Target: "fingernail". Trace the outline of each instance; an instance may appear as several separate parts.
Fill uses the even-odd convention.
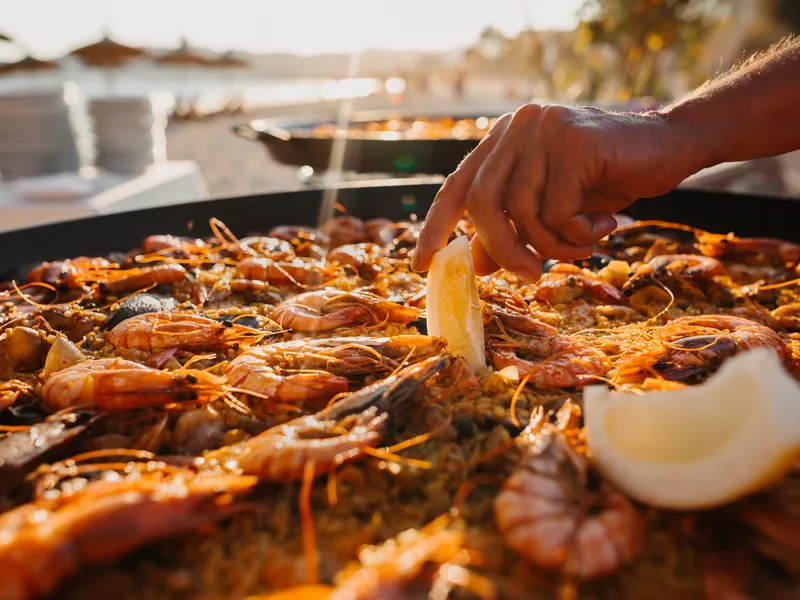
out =
[[[537,282],[540,278],[540,273],[536,272],[530,271],[526,269],[526,270],[517,271],[516,274],[528,283],[532,284]]]
[[[616,229],[617,225],[616,219],[611,215],[599,215],[593,220],[592,227],[592,234],[595,239],[600,239],[610,234]]]

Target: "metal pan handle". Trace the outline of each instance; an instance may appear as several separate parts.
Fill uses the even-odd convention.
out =
[[[259,138],[258,132],[248,125],[234,125],[231,129],[233,133],[241,137],[252,140],[258,140]]]

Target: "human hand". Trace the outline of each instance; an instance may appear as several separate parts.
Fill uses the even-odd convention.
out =
[[[465,210],[471,216],[477,233],[470,243],[477,274],[488,274],[502,267],[534,282],[541,276],[541,257],[568,260],[591,255],[593,243],[612,232],[617,224],[612,214],[641,197],[652,197],[668,192],[699,167],[686,134],[659,113],[611,113],[599,109],[529,104],[500,118],[492,129],[442,185],[426,218],[412,262],[414,270],[427,271],[433,254],[443,247]]]

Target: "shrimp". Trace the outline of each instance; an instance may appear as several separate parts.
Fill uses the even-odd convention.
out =
[[[698,236],[706,232],[686,225],[656,220],[640,221],[619,227],[606,238],[598,243],[599,250],[618,258],[629,261],[643,261],[653,256],[656,251],[660,254],[692,253]]]
[[[56,372],[48,378],[42,389],[42,397],[49,405],[61,409],[78,405],[94,405],[109,409],[123,409],[156,407],[178,402],[205,403],[224,396],[226,392],[223,380],[204,371],[185,369],[173,372],[162,371],[134,362],[118,358],[105,358],[84,361]]]
[[[385,245],[386,242],[384,232],[386,228],[394,225],[394,221],[384,218],[373,218],[364,222],[365,237],[370,241],[376,244]]]
[[[284,240],[272,237],[251,236],[241,239],[234,243],[231,247],[239,259],[248,256],[266,258],[274,260],[283,260],[290,261],[296,258],[292,245],[288,242]]]
[[[178,264],[167,263],[149,267],[106,271],[101,274],[90,271],[80,276],[84,283],[98,283],[101,292],[111,295],[130,292],[158,285],[168,285],[185,279],[187,275],[185,268]]]
[[[327,259],[329,263],[352,267],[362,278],[372,280],[381,274],[382,270],[378,262],[381,253],[381,249],[378,245],[371,243],[360,243],[340,246],[329,253]]]
[[[389,540],[381,545],[364,547],[359,554],[359,562],[346,568],[336,576],[337,585],[326,600],[362,600],[405,597],[409,589],[424,581],[424,587],[432,591],[427,597],[445,598],[453,587],[464,587],[477,597],[485,599],[498,597],[492,583],[466,569],[473,557],[473,553],[466,549],[466,537],[463,527],[447,527],[448,518],[440,517],[419,530],[413,529],[402,532],[394,539]]]
[[[714,280],[715,276],[727,274],[723,264],[717,259],[701,255],[689,255],[663,255],[655,257],[638,267],[622,288],[623,294],[629,297],[637,291],[660,282],[674,292],[682,292],[694,297],[719,296],[719,292],[727,289]],[[727,300],[733,300],[729,292],[727,292]]]
[[[739,238],[732,234],[724,235],[720,234],[704,233],[698,237],[700,250],[706,255],[711,257],[728,259],[754,265],[770,265],[781,266],[789,264],[795,266],[800,260],[800,245],[778,239],[768,238]]]
[[[236,266],[237,273],[248,280],[263,281],[275,286],[288,285],[294,285],[315,287],[321,285],[327,280],[333,279],[337,273],[326,268],[324,264],[317,261],[304,260],[297,258],[293,260],[278,262],[268,258],[247,257],[239,261]]]
[[[416,247],[421,231],[421,224],[400,222],[388,225],[381,229],[379,233],[379,244],[383,247],[382,252],[395,258],[407,258],[410,251]]]
[[[557,263],[536,283],[529,287],[532,299],[552,305],[570,303],[580,298],[587,297],[608,305],[624,305],[628,303],[624,295],[611,284],[586,271],[575,265],[567,263]]]
[[[254,475],[267,481],[286,482],[303,479],[305,463],[313,462],[315,476],[328,472],[331,467],[360,458],[366,453],[364,448],[375,448],[382,440],[389,425],[401,416],[406,417],[421,404],[421,399],[416,393],[421,386],[444,368],[449,360],[441,357],[432,357],[424,361],[407,367],[395,374],[353,393],[313,415],[305,416],[272,428],[244,442],[207,453],[203,464],[213,467],[219,464],[229,466],[234,465],[245,474]]]
[[[219,520],[252,507],[241,500],[258,484],[255,477],[220,474],[196,474],[185,470],[169,474],[158,472],[143,473],[117,480],[101,480],[90,482],[70,493],[63,492],[55,497],[40,498],[4,513],[0,518],[0,563],[5,567],[0,583],[0,596],[7,600],[23,600],[49,594],[64,580],[84,566],[114,562],[133,550],[159,539],[190,531],[203,524]]]
[[[173,312],[169,313],[144,313],[125,320],[113,328],[107,337],[107,341],[117,348],[133,348],[155,353],[171,348],[178,347],[189,350],[206,350],[234,348],[256,342],[261,334],[256,330],[230,322],[226,323],[191,313]]]
[[[388,338],[349,337],[308,340],[296,340],[252,348],[231,361],[226,369],[226,375],[230,384],[239,389],[247,390],[281,401],[326,401],[335,395],[346,391],[351,377],[391,371],[400,366],[402,360],[411,357],[420,360],[440,353],[445,348],[445,342],[438,338],[416,335],[407,335]]]
[[[345,215],[334,217],[326,221],[320,228],[323,234],[329,236],[329,248],[332,249],[342,245],[357,243],[366,241],[366,236],[363,221],[355,217]]]
[[[145,254],[156,254],[180,257],[188,257],[198,254],[202,254],[209,248],[203,240],[183,237],[178,237],[171,235],[152,235],[145,238],[142,244],[142,252]]]
[[[800,302],[794,302],[777,307],[777,308],[771,311],[772,316],[780,327],[792,331],[800,331]]]
[[[744,318],[726,315],[681,316],[657,330],[654,335],[661,344],[660,349],[621,358],[617,365],[618,376],[624,381],[640,381],[657,372],[664,379],[678,381],[697,378],[715,370],[728,358],[740,352],[761,348],[771,349],[784,361],[788,358],[789,350],[781,338],[774,330],[759,323]]]
[[[299,243],[309,242],[322,247],[327,247],[330,243],[330,238],[325,234],[318,230],[303,226],[291,226],[286,225],[282,226],[277,226],[271,229],[268,234],[271,237],[277,238],[288,242],[295,246]]]
[[[565,575],[583,580],[611,574],[623,565],[630,563],[640,554],[644,535],[644,519],[626,498],[603,480],[592,486],[596,478],[590,477],[590,467],[585,457],[574,449],[565,434],[564,423],[556,427],[547,422],[540,411],[519,437],[524,453],[517,467],[494,502],[495,522],[507,545],[536,566],[547,569],[560,571]]]
[[[178,264],[168,263],[142,268],[119,269],[117,265],[104,259],[84,257],[70,261],[63,261],[55,263],[45,263],[30,273],[28,277],[29,281],[44,281],[53,285],[64,286],[71,289],[80,288],[88,284],[98,284],[101,292],[108,294],[119,294],[157,285],[168,284],[183,280],[187,275],[185,268]]]
[[[417,319],[420,315],[415,308],[395,303],[375,295],[364,292],[343,292],[333,288],[303,293],[284,301],[275,308],[271,317],[282,327],[307,332],[329,331],[343,326],[354,325],[364,326],[385,324],[389,322],[406,324]]]
[[[295,255],[299,257],[319,260],[323,260],[327,253],[326,249],[330,241],[329,237],[319,231],[310,228],[299,226],[279,226],[270,230],[269,236],[283,240],[291,244],[294,250]]]
[[[527,315],[510,311],[487,303],[484,307],[484,318],[490,329],[486,341],[487,354],[495,368],[499,370],[511,366],[516,368],[520,378],[528,378],[531,383],[541,388],[553,388],[579,386],[591,383],[610,369],[608,358],[599,350],[575,338],[560,334],[554,327],[538,321]]]
[[[45,262],[28,273],[27,283],[41,282],[60,287],[75,288],[81,287],[81,274],[88,271],[112,269],[117,266],[104,258],[79,257],[74,259],[50,262]]]

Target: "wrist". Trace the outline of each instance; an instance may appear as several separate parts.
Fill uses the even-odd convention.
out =
[[[674,166],[684,179],[701,170],[726,161],[720,152],[721,145],[717,142],[720,138],[708,130],[706,124],[693,120],[689,111],[684,109],[681,105],[677,105],[649,113],[663,125],[670,146],[673,150]]]

